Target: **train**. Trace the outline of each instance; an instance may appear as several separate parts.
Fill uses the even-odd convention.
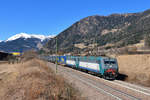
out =
[[[49,56],[45,57],[48,61],[56,63],[65,65],[72,68],[84,70],[87,72],[91,72],[96,74],[100,76],[105,79],[111,79],[115,80],[118,75],[118,66],[117,59],[108,57],[104,57],[98,56],[100,57],[89,56],[91,57],[86,56],[80,57],[82,56]]]

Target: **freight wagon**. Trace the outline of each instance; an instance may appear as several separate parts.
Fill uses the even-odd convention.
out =
[[[85,57],[75,56],[51,56],[47,57],[47,61],[48,60],[51,62],[56,62],[57,60],[57,63],[66,65],[73,68],[80,69],[81,69],[95,73],[101,76],[106,79],[115,79],[117,77],[118,73],[118,67],[117,60],[115,58],[103,57],[89,57],[83,56]]]

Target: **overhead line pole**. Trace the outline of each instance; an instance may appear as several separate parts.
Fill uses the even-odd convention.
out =
[[[58,54],[58,48],[57,37],[56,38],[56,72],[57,74],[57,69],[58,65],[57,67],[58,63],[58,56],[57,58]]]
[[[97,39],[98,41],[97,37],[98,39],[98,35],[96,35],[95,40],[96,44],[95,42],[96,48],[96,57],[98,54],[98,46]]]

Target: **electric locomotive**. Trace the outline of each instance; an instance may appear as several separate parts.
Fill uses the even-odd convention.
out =
[[[85,57],[75,56],[50,56],[48,57],[49,61],[54,62],[58,61],[57,62],[57,63],[69,66],[70,67],[76,68],[77,69],[81,69],[95,73],[101,76],[106,79],[115,79],[117,77],[118,73],[118,64],[116,59],[115,58],[103,57],[92,57],[94,56],[89,57],[83,56]]]

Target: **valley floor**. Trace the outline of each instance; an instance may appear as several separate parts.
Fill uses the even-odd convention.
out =
[[[1,100],[58,100],[62,99],[69,100],[117,100],[115,99],[124,100],[137,100],[141,99],[144,100],[148,100],[149,97],[150,99],[150,90],[149,85],[150,81],[150,55],[122,55],[117,57],[119,66],[119,71],[122,75],[126,76],[125,82],[118,80],[112,81],[108,81],[98,77],[71,68],[58,65],[58,71],[59,72],[55,73],[56,68],[54,63],[47,62],[36,59],[32,59],[32,60],[16,64],[9,64],[6,62],[0,62],[0,96]],[[126,83],[129,82],[131,83]],[[130,84],[133,83],[135,84]],[[134,85],[137,84],[139,85]],[[144,87],[147,86],[149,87]]]

